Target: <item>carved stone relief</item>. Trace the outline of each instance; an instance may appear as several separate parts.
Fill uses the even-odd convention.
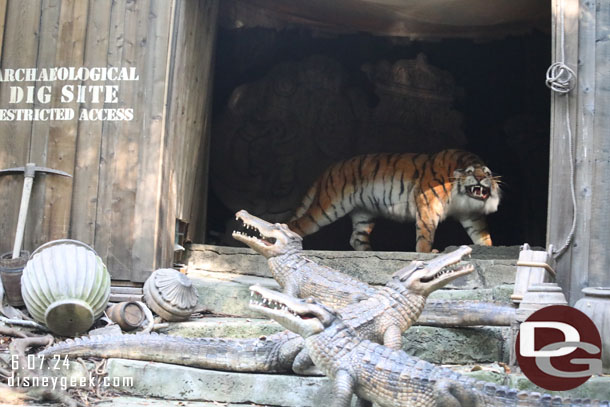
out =
[[[450,74],[428,64],[421,54],[415,60],[399,60],[393,64],[383,61],[376,64],[363,66],[379,100],[377,106],[369,106],[364,88],[347,85],[347,73],[336,60],[323,56],[312,56],[302,61],[279,64],[260,80],[239,86],[233,91],[226,110],[212,130],[211,182],[216,194],[230,210],[246,209],[270,221],[280,221],[288,219],[313,180],[332,162],[362,153],[432,151],[465,145],[466,140],[460,129],[462,116],[451,107],[458,90]]]

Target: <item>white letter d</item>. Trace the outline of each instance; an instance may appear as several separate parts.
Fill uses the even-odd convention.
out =
[[[573,326],[560,322],[534,321],[526,321],[521,324],[520,329],[520,346],[519,351],[523,357],[557,357],[567,355],[574,351],[576,347],[570,346],[561,348],[556,350],[544,351],[540,350],[536,352],[535,348],[535,328],[551,328],[561,331],[564,335],[564,342],[576,342],[580,341],[580,336],[578,331]]]

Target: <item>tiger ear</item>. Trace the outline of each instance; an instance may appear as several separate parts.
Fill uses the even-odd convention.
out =
[[[459,178],[463,176],[464,176],[464,171],[460,169],[456,169],[455,171],[454,169],[453,176],[455,178]]]

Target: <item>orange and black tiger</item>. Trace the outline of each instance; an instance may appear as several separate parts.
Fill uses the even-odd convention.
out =
[[[355,250],[370,250],[370,236],[376,216],[399,221],[416,220],[416,252],[431,252],[437,225],[447,217],[453,217],[459,221],[475,244],[493,245],[484,215],[497,211],[500,199],[499,182],[479,157],[472,153],[459,150],[444,150],[435,154],[374,154],[358,156],[333,164],[316,180],[303,199],[302,203],[289,223],[290,228],[302,236],[309,235],[349,213],[353,228],[350,243]]]

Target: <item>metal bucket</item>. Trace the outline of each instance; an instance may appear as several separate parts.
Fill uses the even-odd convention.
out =
[[[0,276],[8,303],[13,306],[23,306],[24,304],[23,298],[21,294],[21,278],[24,267],[29,257],[29,251],[20,251],[20,257],[12,260],[12,252],[5,253],[0,256]]]
[[[92,248],[81,242],[67,239],[63,239],[46,243],[34,251],[23,271],[21,282],[22,295],[28,311],[35,320],[48,326],[51,331],[59,335],[70,336],[85,332],[93,325],[94,321],[102,315],[107,305],[110,294],[110,276],[101,259]]]

